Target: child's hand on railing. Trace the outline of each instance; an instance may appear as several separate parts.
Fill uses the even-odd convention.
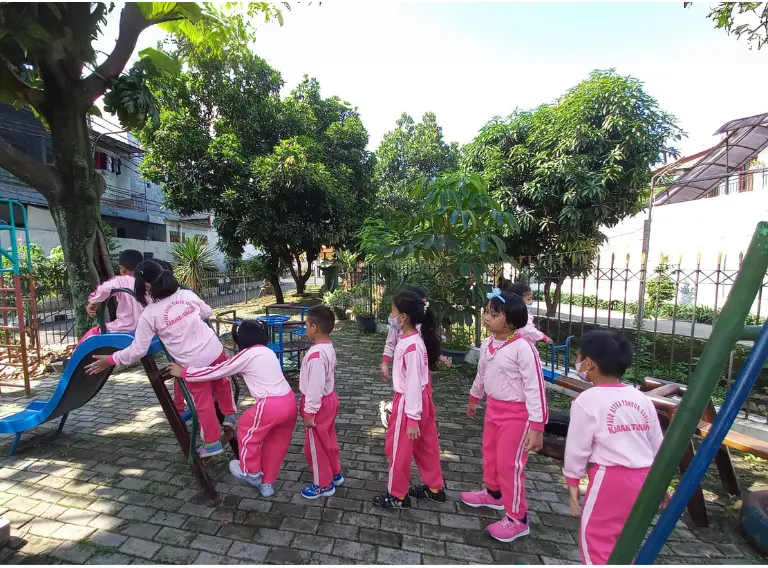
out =
[[[175,377],[181,377],[183,369],[179,364],[175,363],[170,363],[168,367],[170,374]]]
[[[98,304],[89,302],[86,307],[86,313],[91,317],[96,317],[98,308]]]

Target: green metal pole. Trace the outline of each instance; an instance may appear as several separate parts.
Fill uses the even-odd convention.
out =
[[[757,325],[747,325],[742,332],[741,336],[739,338],[740,341],[755,341],[757,338],[763,326]]]
[[[706,344],[677,413],[666,434],[663,443],[609,560],[609,564],[630,565],[633,560],[657,511],[679,463],[717,384],[734,344],[742,335],[746,318],[768,268],[768,222],[763,221],[758,224],[740,270],[720,315]]]

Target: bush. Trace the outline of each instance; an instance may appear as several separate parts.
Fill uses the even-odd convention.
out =
[[[353,297],[351,293],[342,289],[338,289],[333,292],[326,292],[323,298],[323,303],[331,308],[346,309],[352,307],[353,303]]]
[[[444,348],[460,351],[469,350],[474,343],[474,332],[472,328],[461,326],[451,328],[451,337],[450,341],[446,341],[443,346]]]

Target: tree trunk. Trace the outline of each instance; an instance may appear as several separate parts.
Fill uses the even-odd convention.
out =
[[[108,249],[101,227],[99,202],[105,186],[104,178],[95,170],[85,110],[76,108],[66,96],[47,113],[51,132],[54,164],[62,180],[62,189],[54,192],[43,190],[59,235],[67,268],[76,317],[78,337],[87,330],[91,322],[85,311],[88,296],[99,283],[113,275]]]
[[[557,309],[561,301],[562,287],[564,280],[559,278],[555,280],[549,280],[545,282],[544,293],[546,308],[546,315],[552,317],[556,315]],[[554,293],[551,292],[551,285],[555,284]]]
[[[281,304],[285,302],[283,292],[281,288],[280,279],[279,275],[275,273],[269,273],[268,280],[272,286],[276,297],[276,303]]]
[[[296,286],[296,291],[297,295],[303,295],[305,292],[305,284],[306,280],[303,280],[303,277],[301,267],[301,259],[299,253],[293,253],[293,259],[296,263],[296,268],[294,268],[292,261],[288,262],[290,272]]]

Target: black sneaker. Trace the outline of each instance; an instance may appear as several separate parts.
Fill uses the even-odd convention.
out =
[[[399,499],[393,496],[389,492],[385,492],[372,499],[373,503],[383,508],[411,508],[411,501],[409,496],[407,496],[403,499]]]
[[[445,491],[441,488],[438,492],[434,492],[426,485],[412,486],[409,491],[409,495],[417,499],[426,498],[439,503],[446,503],[446,496]]]

